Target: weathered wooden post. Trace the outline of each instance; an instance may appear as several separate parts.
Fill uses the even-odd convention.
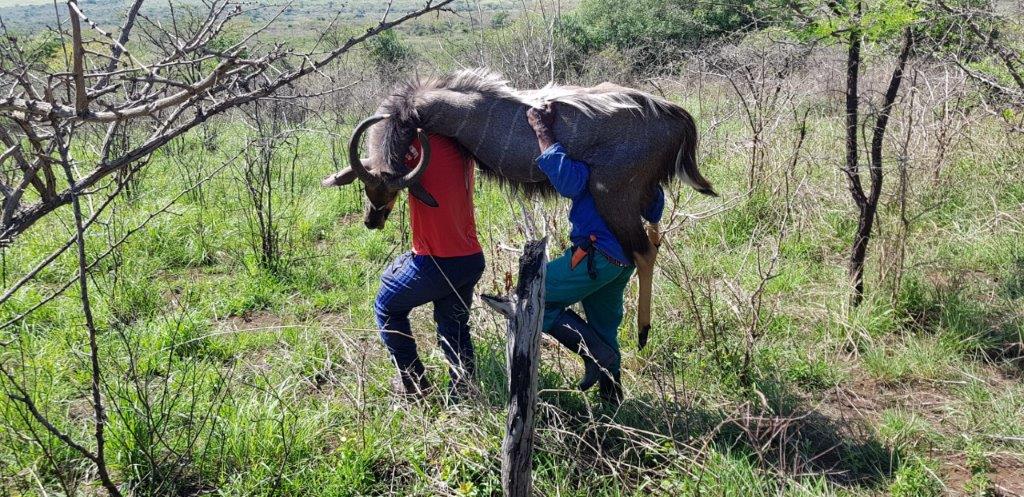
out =
[[[509,299],[484,295],[481,300],[508,318],[506,351],[508,367],[509,406],[506,435],[502,444],[502,484],[504,495],[511,497],[530,497],[532,487],[532,457],[539,357],[539,345],[544,305],[544,283],[547,261],[546,238],[526,243],[519,264],[519,278],[515,292]]]

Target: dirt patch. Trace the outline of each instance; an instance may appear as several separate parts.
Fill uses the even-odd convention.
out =
[[[984,474],[983,481],[987,482],[988,495],[1003,497],[1024,497],[1024,462],[1012,456],[1003,454],[996,454],[988,458],[990,468],[988,472]],[[977,489],[971,489],[972,485],[976,485],[972,480],[973,476],[969,469],[968,462],[963,454],[954,453],[939,455],[942,462],[941,476],[948,489],[949,495],[960,496],[978,495]]]
[[[955,435],[960,429],[952,423],[950,416],[955,408],[955,400],[948,391],[949,387],[965,384],[957,381],[943,382],[924,382],[916,381],[891,384],[868,378],[861,377],[825,393],[823,409],[831,411],[851,411],[855,417],[877,424],[882,420],[884,411],[897,409],[913,414],[924,421],[941,435]],[[1002,377],[994,372],[987,376],[987,383],[995,388],[1006,381]]]
[[[820,410],[837,419],[855,419],[873,426],[880,424],[885,411],[896,409],[911,413],[941,435],[947,437],[957,437],[961,429],[952,421],[951,415],[956,411],[956,402],[949,392],[951,388],[963,382],[933,383],[917,382],[889,385],[867,378],[859,378],[825,393]],[[988,483],[989,496],[1024,497],[1024,462],[1018,455],[999,453],[988,456],[989,470],[980,481]],[[947,489],[948,495],[978,495],[977,481],[972,481],[973,474],[964,452],[933,450],[927,455],[940,463],[939,475]],[[983,370],[981,379],[992,389],[1006,388],[1011,381],[999,372],[998,368],[992,367]]]
[[[881,394],[884,387],[876,382],[864,379],[856,379],[848,385],[838,386],[826,392],[822,404],[822,411],[837,417],[847,417],[851,416],[864,420],[877,421],[884,407],[885,401]]]
[[[87,397],[80,397],[70,401],[68,405],[68,416],[72,421],[86,422],[84,421],[92,422],[95,418],[95,411],[92,403],[92,399]]]
[[[267,311],[255,311],[246,313],[240,316],[234,316],[218,320],[214,324],[217,334],[234,335],[263,332],[272,333],[291,326],[281,316]],[[231,360],[241,365],[245,375],[262,374],[271,371],[274,360],[281,359],[292,352],[287,347],[282,345],[272,347],[262,346],[250,348],[234,356]]]
[[[826,392],[822,402],[822,410],[836,417],[857,419],[869,422],[873,425],[880,423],[885,410],[900,409],[916,414],[941,432],[943,426],[948,425],[948,410],[951,400],[941,389],[930,383],[914,382],[893,385],[867,378],[858,378],[847,384],[836,387]]]
[[[247,312],[240,316],[233,316],[218,321],[217,327],[221,329],[236,331],[250,331],[274,329],[282,327],[285,323],[281,316],[267,311],[257,311],[253,312]]]

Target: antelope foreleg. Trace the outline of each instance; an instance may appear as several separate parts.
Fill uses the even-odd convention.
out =
[[[651,306],[653,283],[653,273],[658,251],[661,243],[661,237],[658,224],[649,224],[647,228],[647,234],[652,246],[646,254],[634,253],[634,259],[638,270],[639,290],[637,311],[638,348],[642,350],[646,345],[651,325]]]

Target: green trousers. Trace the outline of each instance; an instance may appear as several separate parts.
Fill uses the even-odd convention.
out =
[[[574,269],[570,267],[572,250],[568,249],[559,257],[548,263],[545,284],[545,306],[543,330],[548,331],[566,308],[578,302],[582,305],[587,320],[606,343],[618,350],[618,328],[622,321],[624,313],[624,294],[625,290],[635,266],[622,267],[612,263],[600,254],[595,254],[596,279],[591,279],[588,272],[586,259]]]

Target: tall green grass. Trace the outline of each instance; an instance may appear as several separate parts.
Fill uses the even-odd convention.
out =
[[[787,217],[780,176],[765,177],[763,188],[746,194],[742,123],[733,116],[710,137],[704,168],[726,200],[704,199],[677,185],[672,206],[682,213],[709,213],[706,218],[665,220],[670,231],[656,282],[656,325],[649,350],[636,352],[632,286],[623,330],[626,402],[618,412],[572,389],[580,364],[558,347],[543,347],[535,479],[542,495],[937,495],[942,487],[941,460],[966,451],[1021,450],[1024,397],[1019,382],[1024,277],[1020,207],[1020,158],[1008,147],[984,156],[961,151],[939,185],[915,171],[914,222],[906,240],[906,273],[897,287],[878,276],[895,242],[892,182],[869,258],[869,298],[859,309],[848,308],[845,266],[855,216],[833,159],[839,128],[831,117],[819,116],[797,170]],[[278,272],[260,268],[249,244],[243,190],[236,166],[229,166],[134,234],[90,273],[110,418],[108,451],[116,479],[135,495],[371,495],[492,495],[500,490],[499,446],[504,429],[504,324],[481,307],[472,314],[483,394],[458,406],[403,403],[389,395],[390,363],[373,330],[372,301],[381,269],[409,244],[402,202],[383,231],[370,232],[361,226],[362,195],[357,187],[321,190],[318,180],[333,170],[323,134],[307,132],[299,139],[300,166],[277,165],[297,187],[279,189],[285,263]],[[2,335],[15,340],[0,356],[58,427],[83,443],[91,443],[86,346],[75,286]],[[7,495],[55,495],[70,481],[85,493],[93,490],[91,465],[29,420],[21,403],[0,395],[0,491]],[[211,151],[194,134],[185,137],[178,156],[157,152],[138,183],[138,195],[117,200],[111,222],[95,227],[87,239],[90,260],[189,186],[182,166],[210,172],[238,152],[245,131],[234,123],[218,123],[220,140]],[[479,291],[504,293],[506,273],[515,275],[516,248],[525,238],[517,196],[481,180],[476,190],[478,228],[489,264]],[[71,235],[66,211],[41,222],[4,253],[7,284]],[[76,274],[75,258],[68,252],[0,310],[4,321],[26,311]],[[752,345],[744,337],[750,322],[744,299],[760,282],[758,267],[784,227],[776,276],[767,283]],[[415,333],[435,384],[447,381],[428,309],[413,313]],[[566,205],[551,199],[522,201],[559,245],[564,244]],[[857,413],[839,401],[842,395],[868,398]],[[784,165],[788,130],[772,141]],[[749,371],[740,361],[747,346],[753,354]],[[787,427],[773,436],[761,431],[767,426]],[[923,401],[934,393],[940,408]],[[985,128],[979,139],[999,133]],[[719,117],[727,108],[705,110]]]

